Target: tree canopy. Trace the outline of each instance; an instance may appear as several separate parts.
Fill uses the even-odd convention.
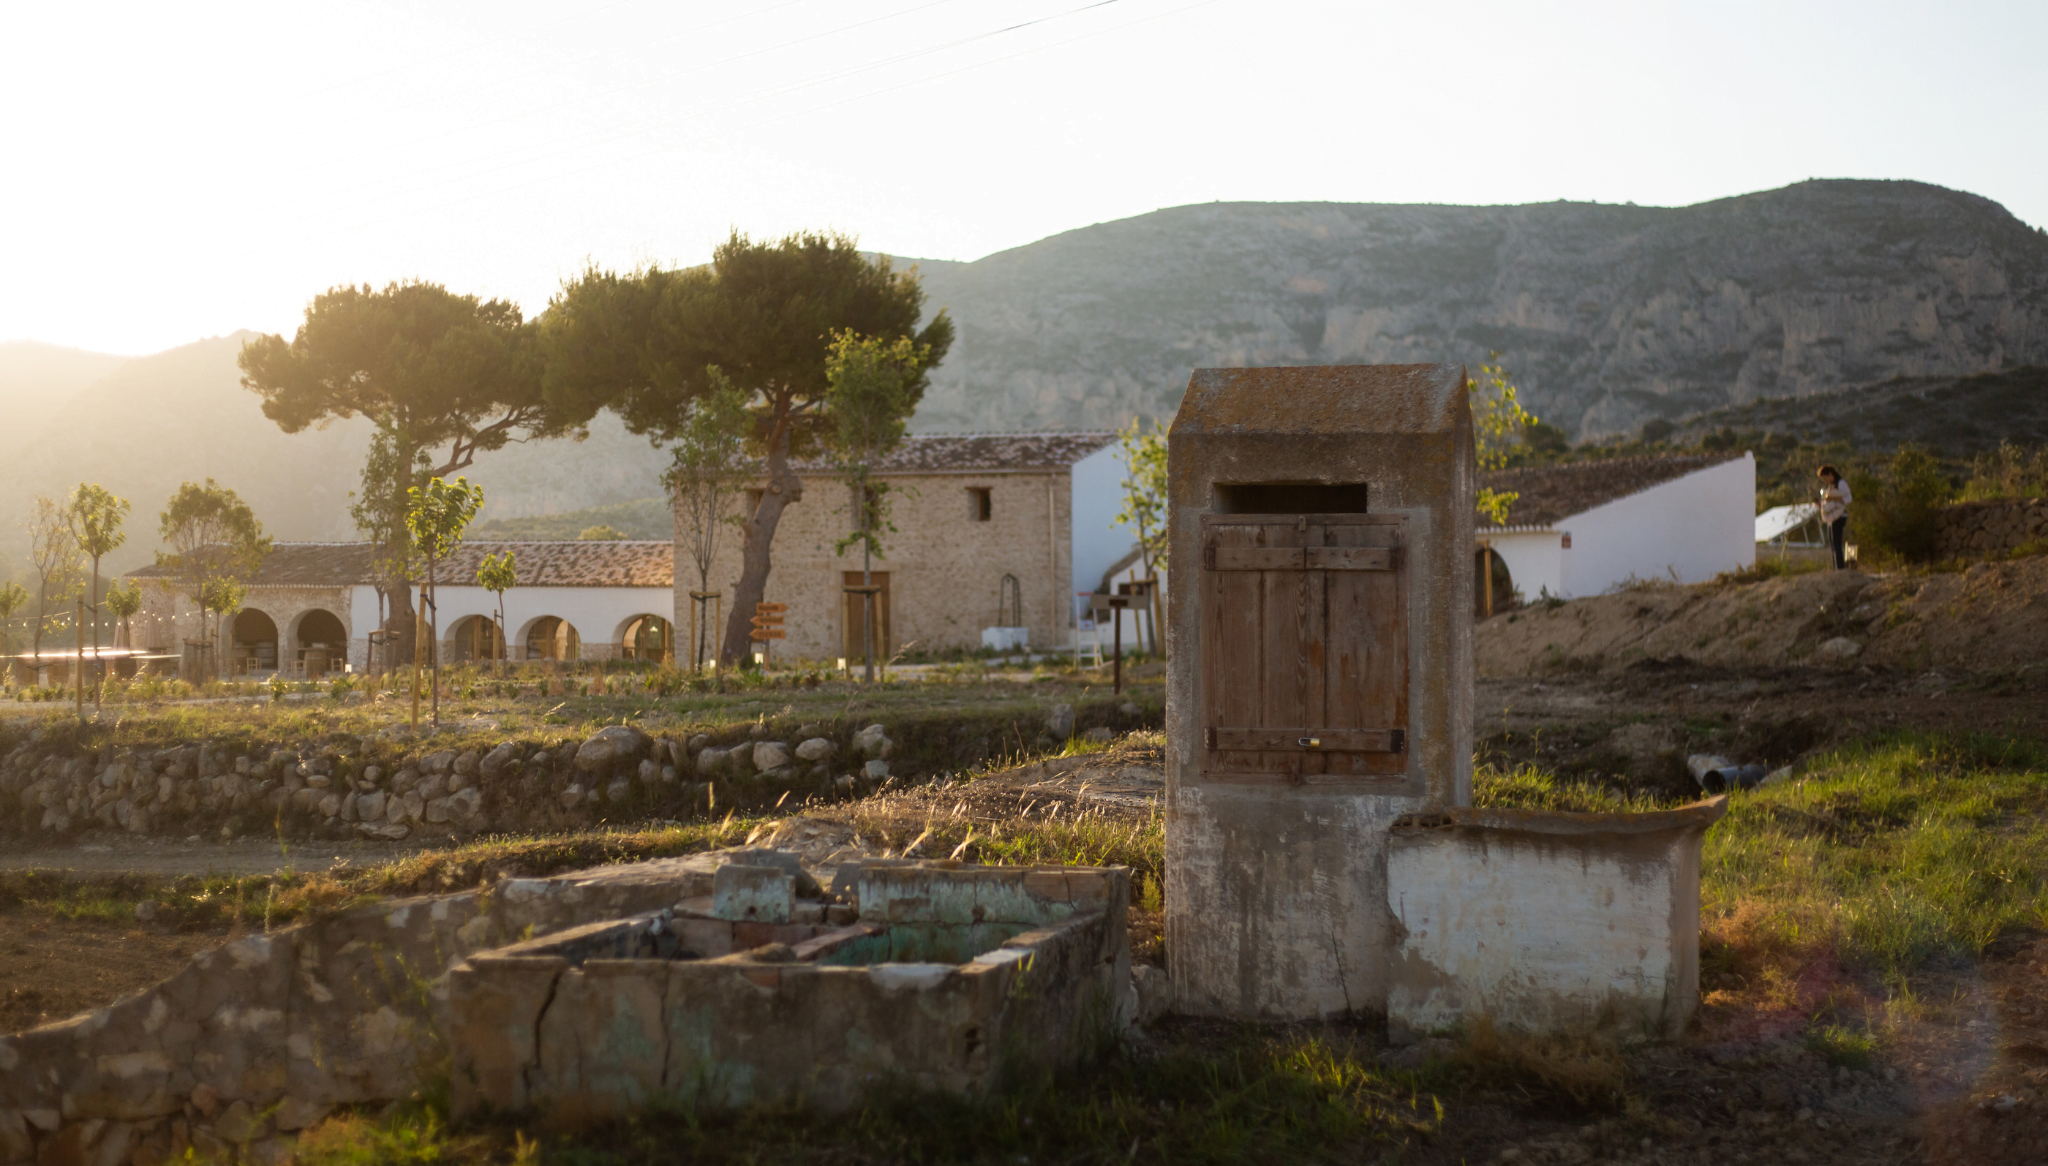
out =
[[[801,498],[802,485],[789,460],[816,452],[824,432],[832,336],[846,331],[890,342],[908,336],[930,355],[905,387],[906,413],[922,398],[930,369],[943,359],[953,340],[953,323],[942,310],[920,329],[925,300],[914,269],[898,271],[886,257],[869,260],[849,237],[834,233],[799,233],[768,243],[735,233],[716,249],[710,266],[685,269],[649,267],[625,275],[594,268],[565,284],[543,319],[544,391],[550,406],[565,416],[589,417],[599,408],[613,409],[631,430],[661,443],[683,439],[691,422],[691,404],[730,383],[749,405],[749,446],[765,459],[762,498],[746,521],[742,573],[728,617],[722,656],[744,658],[753,605],[761,601],[770,567],[769,548],[783,509]]]
[[[471,466],[477,454],[501,448],[510,442],[577,432],[595,411],[566,415],[550,407],[543,395],[537,329],[512,302],[456,294],[437,284],[410,280],[382,288],[341,286],[315,297],[294,339],[268,334],[246,344],[239,357],[243,386],[261,395],[263,412],[288,434],[354,416],[369,417],[377,426],[354,514],[361,529],[380,546],[379,561],[390,574],[385,586],[402,652],[409,650],[412,628],[404,516],[408,491],[427,480]]]
[[[209,478],[202,484],[187,481],[175,492],[160,515],[159,534],[169,550],[157,552],[158,563],[169,569],[200,612],[200,638],[205,639],[207,612],[222,616],[239,608],[272,543],[251,509],[234,491]]]
[[[100,625],[98,585],[100,563],[104,556],[123,545],[127,538],[122,526],[131,504],[97,484],[80,483],[67,502],[66,515],[72,536],[83,556],[90,560],[88,608],[92,622],[91,631],[96,664],[94,671],[96,705],[100,697],[99,681],[104,670],[97,667]]]

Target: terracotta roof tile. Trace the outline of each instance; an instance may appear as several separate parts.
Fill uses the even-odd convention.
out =
[[[1115,433],[1090,431],[907,436],[897,450],[884,459],[880,473],[947,473],[1052,470],[1065,469],[1117,440]],[[837,468],[825,459],[813,459],[795,464],[800,473],[831,473]]]
[[[514,554],[521,586],[594,587],[670,587],[673,583],[673,543],[656,540],[513,542],[479,541],[466,543],[435,572],[442,583],[472,584],[483,556],[509,550]],[[366,542],[342,543],[278,543],[272,549],[253,584],[258,587],[367,585],[374,582],[371,548]],[[129,574],[138,577],[163,577],[170,573],[152,565]]]
[[[1740,451],[1697,454],[1648,455],[1494,471],[1479,475],[1480,486],[1519,493],[1508,514],[1511,528],[1544,527],[1652,487],[1743,456]],[[1482,525],[1482,529],[1501,529]]]

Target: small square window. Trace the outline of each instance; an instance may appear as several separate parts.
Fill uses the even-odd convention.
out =
[[[992,487],[968,487],[967,491],[970,505],[969,512],[970,520],[984,522],[992,520]]]

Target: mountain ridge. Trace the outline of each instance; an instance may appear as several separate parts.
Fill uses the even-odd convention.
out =
[[[929,307],[951,309],[961,335],[913,424],[924,433],[993,428],[1089,428],[1173,412],[1190,369],[1212,365],[1481,361],[1496,350],[1538,412],[1584,438],[1622,432],[1650,418],[1915,375],[1959,376],[2048,359],[2048,237],[1983,197],[1917,182],[1821,180],[1677,208],[1563,202],[1486,207],[1431,204],[1215,203],[1177,207],[1078,229],[926,275]]]

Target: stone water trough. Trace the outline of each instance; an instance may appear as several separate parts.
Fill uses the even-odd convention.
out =
[[[872,1081],[977,1092],[1020,1067],[1073,1061],[1101,1028],[1128,1022],[1137,1006],[1124,923],[1130,876],[1125,868],[979,867],[948,861],[860,860],[803,867],[792,853],[750,848],[606,867],[543,878],[504,877],[480,891],[364,904],[211,949],[165,981],[93,1012],[0,1038],[0,1166],[205,1160],[280,1163],[291,1159],[299,1133],[340,1106],[379,1105],[406,1096],[449,1066],[461,1111],[538,1108],[567,1117],[619,1113],[654,1099],[722,1106],[776,1098],[844,1108]]]
[[[805,1104],[828,1112],[850,1108],[875,1084],[980,1094],[1022,1068],[1066,1065],[1128,1018],[1131,979],[1125,915],[1129,882],[1126,868],[1025,868],[881,860],[846,864],[832,888],[859,906],[829,905],[787,855],[755,852],[719,868],[714,895],[473,955],[449,976],[455,1113],[537,1110],[573,1121],[617,1116],[657,1102],[727,1109],[768,1102]]]

